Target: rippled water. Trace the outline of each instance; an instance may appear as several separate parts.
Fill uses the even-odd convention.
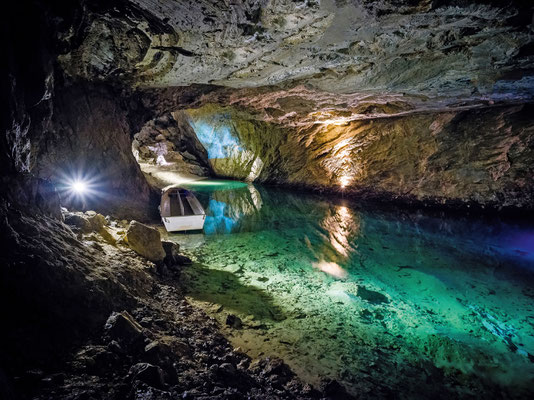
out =
[[[339,198],[306,194],[227,181],[202,181],[189,185],[206,209],[207,216],[203,234],[175,234],[170,236],[196,262],[185,270],[183,280],[190,297],[224,325],[229,314],[238,315],[243,324],[225,328],[230,340],[253,357],[276,356],[283,358],[302,377],[315,384],[325,377],[332,377],[343,383],[350,392],[369,398],[390,396],[404,398],[467,396],[494,398],[530,398],[534,391],[534,224],[426,215],[422,213],[371,210]]]

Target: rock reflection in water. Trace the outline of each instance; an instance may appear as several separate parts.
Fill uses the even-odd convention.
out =
[[[205,192],[210,189],[209,181],[202,181],[202,187],[197,183],[190,183],[185,186],[197,192],[197,196],[206,209],[206,218],[204,228],[204,234],[230,234],[239,224],[241,219],[245,216],[251,216],[260,211],[263,203],[260,192],[252,184],[232,185],[236,189],[230,190],[215,190],[209,195]]]
[[[339,255],[346,259],[353,250],[352,244],[358,234],[360,227],[360,221],[358,216],[354,214],[345,206],[335,206],[333,213],[331,211],[323,220],[321,226],[328,232],[329,242]]]

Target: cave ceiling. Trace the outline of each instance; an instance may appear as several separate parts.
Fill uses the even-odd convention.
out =
[[[67,77],[97,81],[116,81],[148,94],[164,92],[170,99],[169,89],[201,85],[204,102],[216,102],[251,110],[265,120],[290,125],[305,125],[316,122],[333,123],[418,112],[483,107],[504,103],[529,102],[534,94],[534,41],[533,6],[527,1],[473,1],[386,0],[382,1],[350,0],[295,1],[287,0],[234,1],[198,0],[116,0],[103,6],[94,1],[88,2],[89,14],[77,30],[64,33],[64,41],[71,43],[58,59]]]

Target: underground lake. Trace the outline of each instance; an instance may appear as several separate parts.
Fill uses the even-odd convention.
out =
[[[452,215],[365,208],[341,197],[302,193],[233,181],[206,180],[184,185],[196,193],[207,214],[203,233],[169,234],[194,261],[184,272],[183,281],[188,297],[220,322],[233,345],[241,348],[253,357],[277,356],[282,358],[304,379],[316,384],[325,376],[341,381],[352,394],[365,393],[374,397],[384,397],[395,388],[406,398],[452,395],[468,396],[473,390],[498,391],[517,396],[531,393],[534,374],[534,228],[532,223]]]

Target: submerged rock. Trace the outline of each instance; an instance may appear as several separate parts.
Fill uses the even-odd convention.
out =
[[[159,231],[137,221],[131,221],[126,234],[125,239],[130,248],[142,256],[153,262],[160,262],[164,260],[166,254],[162,245]]]
[[[368,289],[364,286],[358,286],[357,292],[357,296],[364,300],[374,304],[387,303],[389,302],[389,299],[384,295],[378,292],[371,290]]]
[[[293,379],[295,375],[288,365],[281,359],[275,357],[270,359],[270,358],[263,359],[251,367],[251,370],[259,372],[259,374],[272,384],[276,386],[281,386],[287,383]]]
[[[175,259],[177,264],[180,265],[190,265],[192,264],[192,260],[189,257],[181,255],[178,255]]]

